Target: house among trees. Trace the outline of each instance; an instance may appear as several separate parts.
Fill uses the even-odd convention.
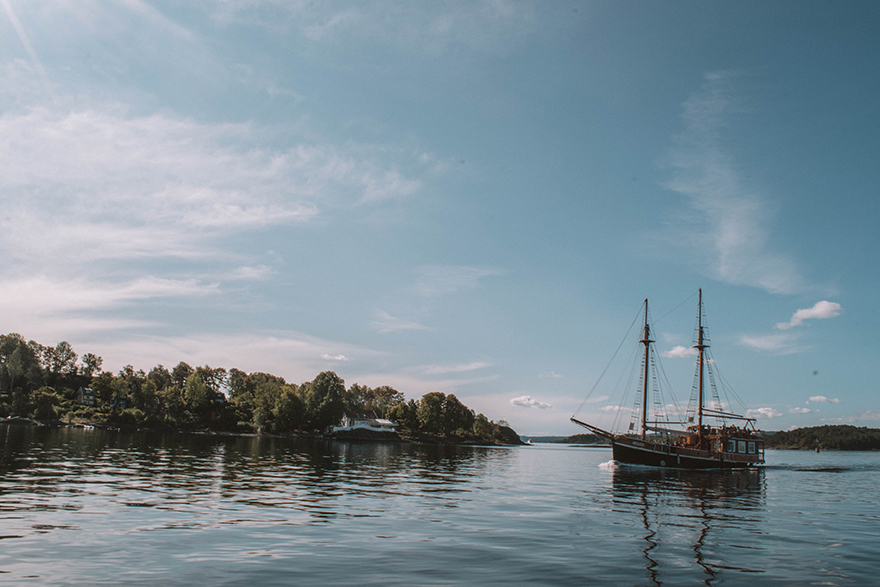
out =
[[[398,425],[397,423],[387,419],[379,418],[374,410],[362,410],[353,414],[345,413],[339,425],[332,428],[333,433],[357,430],[368,430],[378,432],[395,432]]]
[[[89,387],[84,387],[80,386],[77,392],[77,403],[80,405],[90,406],[93,407],[97,405],[97,397],[94,391]]]

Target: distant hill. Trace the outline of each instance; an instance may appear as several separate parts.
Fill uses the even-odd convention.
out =
[[[766,433],[766,447],[781,449],[806,449],[815,450],[817,446],[822,450],[880,450],[880,429],[867,428],[848,425],[826,425],[771,433]]]
[[[598,444],[603,444],[605,445],[610,444],[604,439],[594,434],[585,433],[583,434],[578,434],[566,437],[560,440],[552,441],[557,443],[572,444],[583,444],[587,445]]]
[[[548,443],[559,442],[565,438],[562,436],[520,436],[521,440],[526,441],[530,441],[533,443]]]

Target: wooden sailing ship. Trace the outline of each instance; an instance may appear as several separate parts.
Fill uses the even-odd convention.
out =
[[[717,377],[709,370],[715,362],[707,360],[708,338],[704,323],[701,289],[698,294],[698,313],[694,349],[696,349],[697,362],[693,397],[694,409],[689,409],[685,417],[670,420],[661,404],[654,402],[654,412],[649,416],[649,382],[657,382],[659,378],[651,373],[651,368],[657,364],[648,312],[648,300],[644,301],[644,323],[639,344],[644,346],[640,377],[640,396],[637,400],[638,406],[632,413],[639,416],[639,431],[631,420],[627,433],[610,432],[598,426],[584,422],[572,416],[571,420],[610,442],[614,460],[618,463],[689,469],[720,469],[750,467],[764,462],[764,435],[755,425],[755,419],[724,410],[716,388]],[[713,408],[706,407],[707,378],[713,391]]]

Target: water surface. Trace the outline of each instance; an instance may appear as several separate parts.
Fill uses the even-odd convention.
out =
[[[802,585],[876,585],[876,563],[880,554],[880,453],[767,451],[768,465],[758,470],[707,473],[610,466],[610,450],[552,445],[507,448],[418,446],[286,439],[110,432],[97,430],[0,427],[0,582],[17,584],[140,584],[505,585],[735,585],[751,583]]]

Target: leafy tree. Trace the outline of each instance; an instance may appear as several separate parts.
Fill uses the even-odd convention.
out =
[[[311,382],[302,384],[303,398],[306,410],[306,421],[311,428],[322,430],[337,423],[341,420],[344,410],[344,402],[345,390],[344,381],[335,373],[331,371],[325,371],[320,374]]]
[[[173,383],[182,389],[184,389],[189,378],[195,371],[191,366],[184,362],[181,362],[173,368],[171,372]]]
[[[17,386],[32,389],[42,385],[44,378],[44,373],[41,361],[44,347],[33,341],[25,342],[24,338],[18,333],[12,333],[7,335],[0,336],[0,386],[12,390]]]
[[[92,353],[86,353],[81,360],[83,364],[83,373],[87,378],[91,378],[96,374],[100,373],[103,360],[100,356],[97,356]]]
[[[385,417],[389,409],[393,407],[404,403],[405,399],[404,394],[389,386],[382,386],[372,389],[372,402],[373,408],[381,417]]]
[[[481,413],[475,416],[473,426],[473,432],[475,436],[485,440],[491,440],[493,436],[494,426],[484,414]]]
[[[58,407],[62,404],[62,399],[55,390],[49,387],[44,387],[35,391],[32,399],[33,417],[40,420],[44,420],[55,419],[58,415]]]
[[[158,398],[162,405],[169,421],[173,424],[178,425],[187,423],[186,410],[186,405],[183,395],[183,389],[173,384],[161,390],[158,394]]]
[[[65,375],[74,375],[76,371],[77,354],[73,350],[69,342],[63,340],[54,347],[46,347],[44,351],[44,356],[50,372],[50,378],[53,384],[57,385],[61,377]]]
[[[222,394],[222,389],[226,382],[227,372],[225,368],[213,368],[207,365],[205,366],[196,368],[196,372],[206,385],[209,391],[216,395]]]
[[[162,364],[158,364],[150,370],[150,371],[147,375],[147,380],[153,382],[157,391],[173,385],[173,378],[170,372]]]
[[[94,392],[99,403],[105,405],[109,404],[116,390],[115,385],[114,386],[116,378],[111,372],[101,372],[98,376],[93,378],[91,383],[91,387]]]
[[[372,401],[373,395],[373,390],[366,386],[355,383],[348,390],[344,396],[344,412],[352,416],[354,416],[366,410],[373,409]]]
[[[475,418],[473,411],[469,409],[460,402],[455,395],[450,394],[446,396],[443,408],[443,412],[444,432],[448,434],[468,434],[472,430]]]
[[[276,405],[281,394],[283,383],[272,377],[255,377],[254,382],[253,401],[254,405],[253,412],[253,423],[255,428],[262,432],[275,432]]]
[[[386,414],[387,418],[398,423],[402,427],[411,432],[415,433],[419,431],[418,406],[415,400],[409,400],[409,402],[395,405],[389,408]]]
[[[188,378],[186,382],[183,394],[184,403],[194,416],[198,418],[205,415],[210,404],[208,388],[204,382],[198,374],[192,373]]]
[[[300,428],[304,422],[305,410],[305,405],[299,395],[296,387],[291,385],[283,385],[280,390],[280,394],[276,402],[275,415],[275,433],[287,433],[292,432]]]
[[[444,420],[444,409],[446,401],[446,395],[441,392],[430,392],[423,396],[418,407],[417,414],[420,429],[425,432],[435,434],[441,434],[445,432],[446,428]]]
[[[248,374],[236,368],[229,369],[228,380],[228,385],[231,403],[235,406],[248,412],[252,412],[254,408],[254,391],[252,381]]]

